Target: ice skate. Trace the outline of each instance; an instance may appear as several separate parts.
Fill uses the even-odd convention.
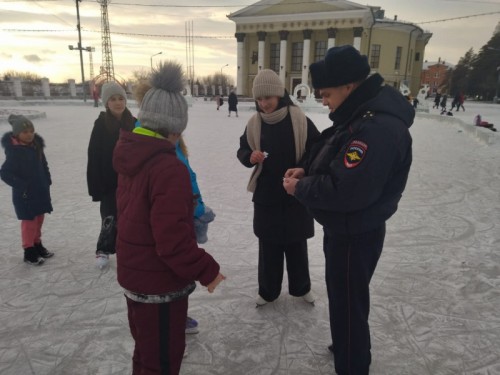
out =
[[[96,265],[98,269],[102,270],[108,267],[109,265],[109,255],[101,252],[100,252],[96,254]]]
[[[199,333],[198,327],[198,323],[195,319],[191,318],[188,315],[186,322],[185,334],[195,334]]]
[[[314,306],[315,298],[311,291],[310,291],[301,297],[308,303]]]

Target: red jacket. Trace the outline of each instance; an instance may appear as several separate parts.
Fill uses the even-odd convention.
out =
[[[196,280],[206,286],[215,279],[219,272],[219,264],[203,249],[197,246],[193,222],[193,198],[188,170],[176,156],[175,148],[169,141],[144,135],[121,131],[119,140],[114,150],[113,165],[118,174],[117,203],[118,212],[117,259],[117,272],[119,285],[132,292],[151,295],[174,294],[185,289]]]

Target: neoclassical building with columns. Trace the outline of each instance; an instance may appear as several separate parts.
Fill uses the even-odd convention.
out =
[[[334,0],[263,0],[226,16],[236,24],[237,54],[237,94],[243,96],[251,96],[252,81],[261,69],[273,69],[280,77],[291,94],[296,86],[303,83],[310,85],[309,64],[322,59],[329,48],[340,45],[350,44],[367,56],[373,73],[378,72],[385,78],[386,83],[398,87],[403,84],[409,87],[412,94],[416,95],[420,86],[420,78],[424,57],[425,47],[432,35],[413,23],[398,21],[396,15],[393,20],[385,18],[383,9],[375,6],[364,6],[350,1]]]

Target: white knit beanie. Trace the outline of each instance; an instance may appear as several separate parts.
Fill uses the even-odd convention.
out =
[[[252,90],[254,99],[261,97],[265,97],[274,96],[283,97],[285,93],[284,85],[281,81],[278,75],[272,70],[268,69],[264,69],[259,72],[255,78],[253,84],[253,88]]]
[[[184,97],[181,92],[184,90],[185,80],[181,65],[175,62],[169,62],[168,61],[159,64],[152,74],[151,79],[152,88],[146,92],[142,101],[139,112],[137,117],[140,122],[142,127],[155,131],[162,129],[170,134],[180,134],[186,129],[188,118],[188,106]]]
[[[103,104],[106,106],[109,99],[114,95],[118,95],[122,96],[125,100],[126,102],[127,98],[127,95],[125,90],[121,85],[116,82],[106,82],[102,87],[101,92],[101,96]]]

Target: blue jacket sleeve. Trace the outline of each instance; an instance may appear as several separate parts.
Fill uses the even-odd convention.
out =
[[[176,153],[178,158],[187,168],[189,172],[191,185],[192,187],[193,195],[197,196],[196,201],[196,206],[194,212],[194,217],[199,217],[205,213],[205,205],[202,199],[201,193],[198,185],[196,175],[190,166],[188,159],[185,156],[177,143],[176,148]]]

